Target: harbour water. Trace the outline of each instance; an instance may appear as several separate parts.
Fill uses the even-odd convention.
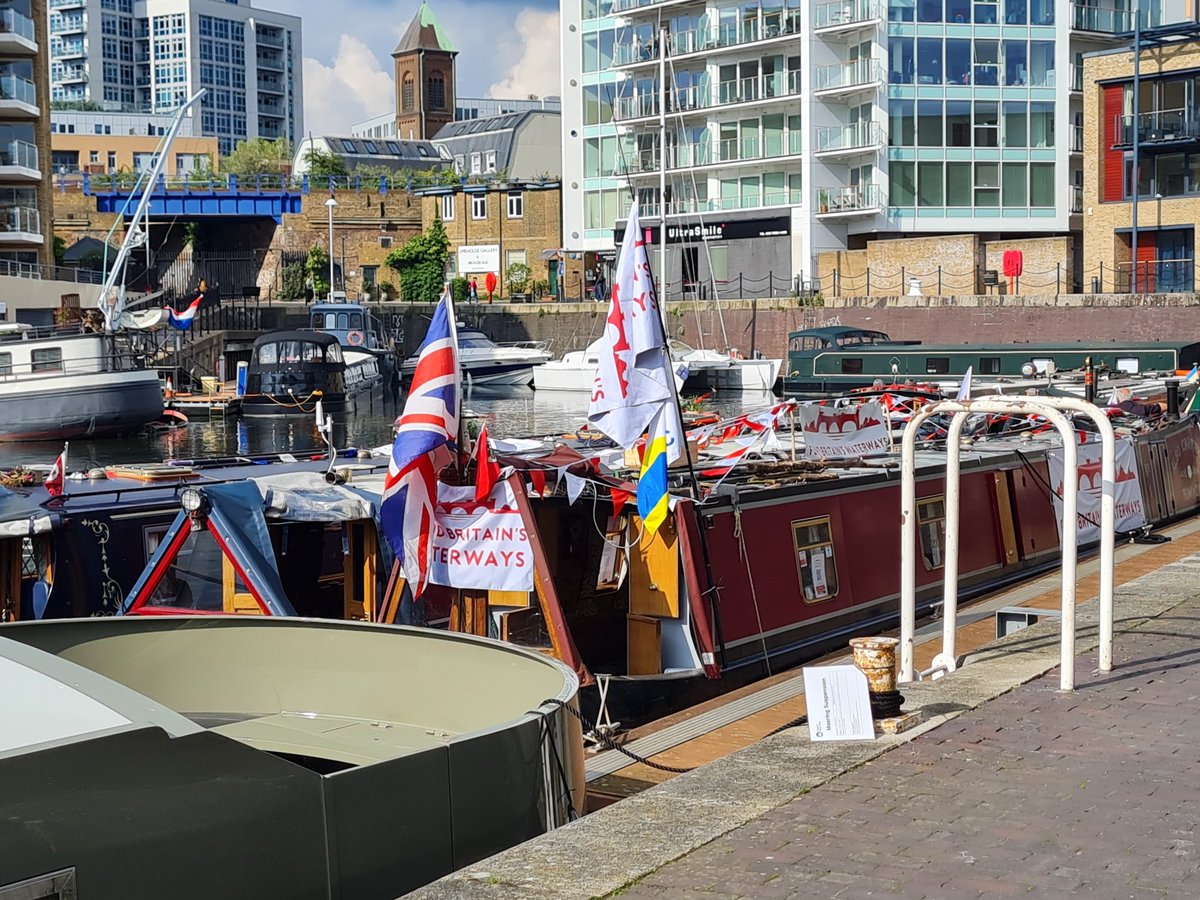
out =
[[[235,417],[193,418],[187,427],[167,432],[148,432],[115,439],[71,441],[68,465],[73,471],[106,465],[276,453],[301,453],[322,448],[312,416],[249,418]],[[586,414],[588,395],[568,392],[539,392],[526,388],[476,388],[466,394],[464,408],[485,418],[493,437],[548,436],[569,432],[578,427]],[[383,389],[360,397],[355,416],[334,425],[337,447],[377,447],[390,442],[392,425],[400,410]],[[0,443],[0,470],[25,465],[50,465],[62,448],[57,442]],[[769,394],[721,394],[705,402],[705,408],[725,417],[768,406],[774,401]]]

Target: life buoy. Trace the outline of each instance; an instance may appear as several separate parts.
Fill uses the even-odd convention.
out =
[[[363,342],[364,336],[362,332],[357,330],[353,330],[348,333],[347,338],[348,343],[353,346],[360,346]]]

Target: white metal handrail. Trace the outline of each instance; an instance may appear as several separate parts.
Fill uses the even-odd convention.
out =
[[[1093,405],[1075,398],[1018,398],[990,397],[966,401],[941,401],[922,408],[907,424],[902,440],[901,636],[900,682],[911,682],[914,677],[917,516],[915,445],[917,431],[926,420],[939,413],[953,414],[947,440],[947,465],[945,487],[946,533],[943,560],[943,650],[935,657],[933,669],[945,673],[956,669],[959,531],[960,437],[967,417],[973,413],[999,413],[1043,416],[1055,426],[1062,438],[1064,464],[1062,538],[1062,618],[1060,650],[1060,689],[1074,690],[1074,653],[1077,544],[1078,462],[1077,438],[1073,427],[1061,410],[1089,415],[1100,430],[1102,445],[1100,624],[1099,670],[1112,671],[1115,503],[1115,438],[1109,419]]]

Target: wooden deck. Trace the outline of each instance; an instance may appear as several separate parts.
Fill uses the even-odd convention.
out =
[[[223,385],[217,392],[207,393],[175,392],[172,398],[166,401],[166,408],[177,410],[190,417],[218,416],[222,417],[240,412],[241,398],[236,394],[235,383],[229,382]]]

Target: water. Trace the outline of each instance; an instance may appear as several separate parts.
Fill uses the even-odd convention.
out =
[[[299,454],[323,448],[310,415],[269,418],[193,418],[188,427],[169,432],[142,434],[103,440],[78,439],[70,443],[69,468],[74,471],[104,465],[156,462],[166,459],[187,459],[253,455],[280,452]],[[465,395],[464,408],[485,417],[492,437],[551,436],[573,431],[585,418],[588,401],[587,394],[566,392],[537,392],[527,388],[476,388]],[[400,411],[382,389],[359,397],[356,415],[336,425],[334,438],[338,447],[375,447],[391,443],[392,425]],[[63,447],[56,442],[0,443],[0,470],[30,464],[50,465]],[[722,395],[705,403],[705,408],[725,417],[769,406],[775,401],[770,394]]]

